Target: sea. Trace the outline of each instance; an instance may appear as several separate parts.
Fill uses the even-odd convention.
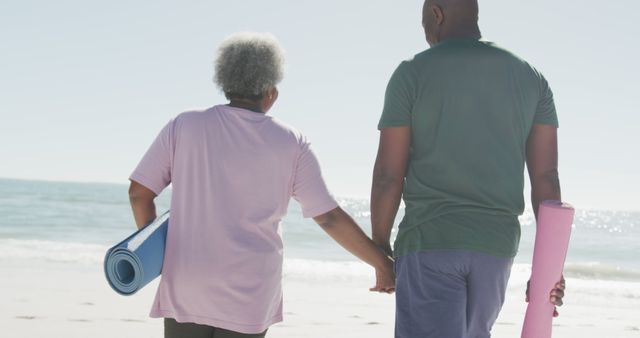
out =
[[[73,264],[101,265],[107,249],[123,239],[136,230],[128,200],[127,185],[121,184],[54,182],[5,179],[0,179],[0,259],[17,260],[22,259]],[[631,211],[584,209],[577,205],[570,246],[565,266],[565,277],[570,278],[598,281],[618,281],[640,283],[640,211]],[[285,270],[306,274],[338,275],[368,273],[356,259],[334,242],[312,220],[303,218],[299,205],[292,199],[287,215],[282,221],[282,231],[284,240]],[[520,218],[522,229],[520,249],[514,265],[523,272],[530,268],[535,234],[535,224],[532,212],[528,209]],[[360,225],[366,232],[370,234],[370,215],[368,199],[339,198],[339,203]],[[169,208],[170,193],[170,188],[157,198],[159,213]],[[400,209],[397,221],[403,216]],[[393,237],[398,229],[394,228]]]

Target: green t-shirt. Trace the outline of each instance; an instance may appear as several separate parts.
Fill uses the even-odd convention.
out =
[[[492,43],[470,39],[448,39],[400,64],[392,76],[387,88],[384,107],[378,128],[409,126],[411,130],[411,143],[410,156],[403,191],[403,198],[406,209],[395,243],[395,255],[400,256],[417,251],[435,249],[465,249],[479,251],[501,257],[512,257],[516,254],[520,238],[520,225],[517,217],[524,211],[523,193],[526,141],[533,124],[558,125],[552,93],[544,77],[525,61]]]

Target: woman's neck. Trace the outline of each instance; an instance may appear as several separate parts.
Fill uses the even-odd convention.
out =
[[[247,100],[235,99],[231,99],[229,104],[228,105],[233,107],[245,109],[250,110],[256,113],[264,114],[265,113],[260,103],[252,101]]]

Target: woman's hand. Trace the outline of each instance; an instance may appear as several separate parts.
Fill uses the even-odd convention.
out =
[[[376,285],[368,290],[375,292],[386,293],[391,294],[395,292],[395,275],[393,267],[394,261],[388,256],[384,266],[375,269],[376,273]]]

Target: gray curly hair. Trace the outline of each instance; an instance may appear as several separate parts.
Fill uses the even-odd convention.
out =
[[[284,71],[284,53],[275,37],[268,33],[236,33],[225,39],[219,47],[215,63],[215,73],[214,82],[224,93],[228,99],[237,98],[256,100],[261,99],[269,88],[275,86],[282,80]]]

